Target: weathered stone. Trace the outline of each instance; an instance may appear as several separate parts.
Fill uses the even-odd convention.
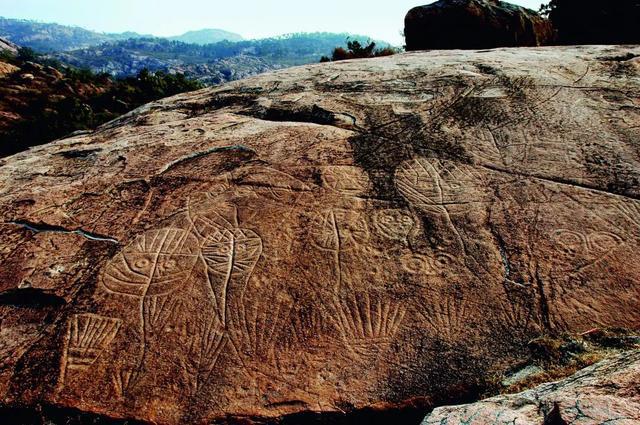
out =
[[[488,380],[520,366],[528,353],[527,342],[543,335],[611,327],[637,328],[640,324],[640,184],[640,81],[634,67],[619,73],[620,62],[606,59],[640,53],[640,48],[591,47],[581,48],[504,49],[485,52],[434,52],[296,68],[149,104],[89,134],[82,134],[0,160],[0,392],[5,407],[47,405],[97,414],[171,424],[209,422],[230,417],[273,418],[300,412],[341,412],[364,408],[399,408],[409,402],[429,406],[475,395]]]
[[[5,75],[10,74],[19,70],[19,68],[11,64],[4,62],[0,61],[0,76],[4,76]]]
[[[405,18],[405,37],[407,50],[448,49],[484,49],[500,47],[537,46],[550,43],[553,39],[553,30],[550,22],[531,10],[505,2],[494,0],[440,0],[428,5],[415,7],[409,11]]]
[[[525,381],[529,378],[536,375],[543,373],[544,371],[542,368],[536,365],[529,365],[506,377],[500,383],[505,387],[509,387],[520,383]]]
[[[513,424],[596,424],[614,423],[624,425],[632,425],[640,423],[640,394],[638,385],[640,381],[640,351],[636,350],[622,354],[585,369],[566,379],[558,382],[545,384],[533,389],[518,394],[499,396],[471,404],[438,408],[424,420],[423,425],[452,425],[465,424],[472,425]]]
[[[4,38],[0,37],[0,51],[8,51],[14,54],[18,52],[18,46],[10,41]]]

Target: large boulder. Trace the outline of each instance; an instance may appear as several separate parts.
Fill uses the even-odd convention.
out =
[[[495,397],[472,404],[438,408],[425,419],[422,425],[451,425],[530,424],[534,425],[553,424],[605,424],[612,423],[624,425],[640,424],[640,350],[624,353],[585,369],[568,378],[558,382],[548,383],[522,393]]]
[[[8,51],[13,54],[16,54],[18,51],[18,46],[10,41],[4,38],[0,37],[0,51]]]
[[[640,327],[640,82],[637,68],[628,64],[640,49],[595,46],[399,54],[385,58],[304,66],[151,103],[88,134],[80,134],[0,160],[0,401],[5,408],[91,413],[165,424],[222,422],[236,418],[258,421],[311,412],[330,414],[423,408],[475,398],[501,376],[527,362],[530,341],[545,335],[582,333],[595,328]]]
[[[550,8],[550,18],[558,33],[558,41],[563,44],[640,44],[640,0],[617,0],[613,1],[597,0],[552,0]]]
[[[501,47],[536,46],[547,44],[553,39],[553,32],[550,22],[531,10],[505,2],[494,0],[440,0],[429,5],[416,7],[410,10],[405,18],[405,37],[407,50],[447,49],[481,49]]]

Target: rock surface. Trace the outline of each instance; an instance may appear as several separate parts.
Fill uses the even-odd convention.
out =
[[[13,43],[10,41],[4,38],[0,37],[0,51],[5,51],[5,50],[15,54],[16,53],[18,52],[18,46]]]
[[[5,75],[10,74],[19,70],[19,68],[11,64],[4,62],[0,61],[0,77]]]
[[[346,412],[366,407],[384,409],[418,401],[426,406],[451,404],[475,395],[488,379],[521,364],[529,342],[537,336],[610,327],[640,327],[640,82],[637,69],[621,60],[640,53],[640,48],[591,47],[409,53],[386,58],[305,66],[152,103],[98,129],[0,160],[0,392],[4,406],[50,405],[118,417],[172,424],[209,422],[232,417],[271,418],[302,412]]]
[[[441,0],[428,5],[415,7],[409,11],[405,18],[405,29],[406,49],[410,51],[434,49],[484,49],[500,47],[536,46],[547,44],[553,39],[553,30],[550,22],[531,10],[505,2],[494,0]]]
[[[461,424],[474,425],[507,424],[523,425],[564,424],[609,424],[632,425],[640,423],[640,351],[632,351],[601,362],[559,382],[545,384],[533,389],[518,394],[495,397],[473,404],[438,408],[424,420],[423,425],[456,425]]]

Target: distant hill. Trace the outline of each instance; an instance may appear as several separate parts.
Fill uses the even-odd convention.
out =
[[[130,32],[116,34],[100,33],[77,27],[0,17],[0,37],[17,44],[48,55],[64,63],[80,68],[87,68],[97,73],[106,73],[115,77],[134,76],[144,69],[174,73],[182,73],[207,85],[222,83],[285,67],[318,62],[322,56],[330,56],[335,47],[346,47],[347,38],[366,43],[370,37],[345,33],[301,33],[256,40],[244,40],[241,35],[218,29],[206,29],[188,32],[180,36],[161,38]],[[378,47],[390,46],[384,42],[377,42]]]
[[[46,53],[75,50],[99,45],[104,43],[135,38],[151,38],[151,35],[143,35],[135,32],[113,33],[101,33],[74,26],[69,26],[52,23],[43,23],[29,20],[13,19],[0,17],[0,36],[17,44],[34,49],[39,52]],[[169,40],[202,45],[220,42],[225,40],[233,42],[244,40],[241,35],[220,29],[204,29],[195,31],[190,31],[178,36],[165,37]]]
[[[79,27],[61,25],[53,23],[43,23],[27,20],[11,19],[0,17],[0,36],[21,46],[29,47],[37,51],[45,53],[49,52],[73,50],[98,45],[105,42],[144,37],[143,35],[132,32],[117,34],[99,33]]]
[[[324,33],[299,33],[264,39],[234,42],[226,41],[206,45],[190,44],[158,38],[131,39],[101,44],[101,45],[53,55],[56,59],[74,66],[89,68],[95,72],[104,72],[114,76],[125,76],[134,75],[144,68],[154,71],[159,70],[184,73],[187,77],[196,79],[205,84],[214,84],[246,77],[275,69],[318,62],[323,55],[330,55],[336,46],[345,46],[348,39],[366,42],[369,37],[346,34]],[[381,48],[389,43],[379,42]]]
[[[219,29],[201,29],[203,30],[190,31],[178,36],[170,37],[166,37],[170,40],[183,42],[186,43],[203,45],[215,43],[223,41],[228,41],[235,42],[244,40],[242,36],[238,34]]]

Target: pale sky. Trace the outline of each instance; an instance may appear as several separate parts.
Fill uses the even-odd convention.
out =
[[[413,6],[430,3],[431,0],[259,0],[0,0],[0,17],[19,18],[79,26],[102,32],[119,32],[130,31],[161,36],[177,35],[187,31],[205,28],[218,28],[238,33],[247,38],[262,38],[286,33],[323,31],[332,32],[346,32],[366,35],[398,45],[403,44],[401,34],[405,14]],[[537,10],[542,0],[513,0],[512,2]]]

